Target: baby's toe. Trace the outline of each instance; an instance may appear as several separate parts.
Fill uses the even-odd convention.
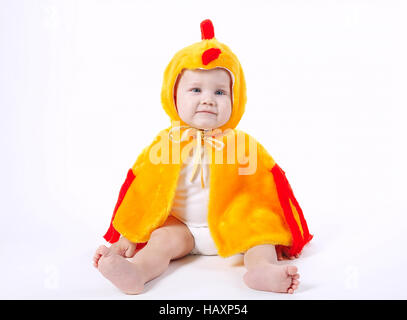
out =
[[[100,259],[101,255],[95,255],[93,258],[93,264],[96,268],[97,267],[99,259]]]
[[[286,271],[289,276],[293,276],[297,274],[298,270],[298,268],[294,266],[287,266],[287,267]]]
[[[293,291],[298,289],[300,282],[297,280],[293,280],[290,287],[288,288],[290,289],[294,290]]]

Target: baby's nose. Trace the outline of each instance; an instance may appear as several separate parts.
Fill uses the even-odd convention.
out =
[[[201,104],[204,105],[208,105],[213,106],[215,103],[213,98],[208,94],[206,94],[206,95],[202,97],[202,99]]]
[[[205,100],[200,104],[205,105],[214,106],[214,102],[209,100]]]

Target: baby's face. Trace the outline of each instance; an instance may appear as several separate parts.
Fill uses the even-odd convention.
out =
[[[179,80],[176,92],[176,103],[179,116],[183,121],[192,127],[200,129],[214,129],[220,127],[228,121],[231,115],[232,108],[231,89],[231,79],[228,71],[220,68],[206,70],[185,70]]]

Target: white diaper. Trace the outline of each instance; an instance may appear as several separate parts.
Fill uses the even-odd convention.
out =
[[[191,157],[184,162],[181,169],[175,194],[171,210],[171,215],[186,225],[189,229],[195,240],[195,247],[189,254],[212,255],[218,255],[217,249],[209,231],[207,217],[208,213],[209,191],[209,165],[204,151],[201,156],[202,163],[199,165],[203,166],[197,170],[197,174],[193,175],[194,164],[192,160],[193,153],[191,150]],[[201,178],[201,169],[202,169],[202,177],[204,181],[204,185],[202,187]]]
[[[188,226],[189,229],[194,238],[195,243],[195,247],[194,248],[190,253],[191,254],[206,255],[218,255],[218,252],[215,244],[210,234],[209,228],[207,227],[192,227]]]

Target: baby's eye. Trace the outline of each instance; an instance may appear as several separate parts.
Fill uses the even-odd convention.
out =
[[[197,93],[202,91],[198,88],[192,88],[191,91]]]
[[[216,90],[215,94],[218,95],[224,95],[225,93],[225,91],[221,90]]]

